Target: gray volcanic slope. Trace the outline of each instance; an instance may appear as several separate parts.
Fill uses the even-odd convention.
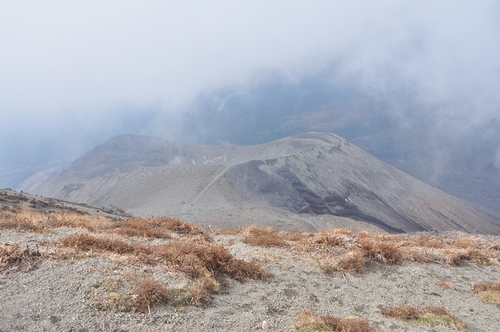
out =
[[[42,195],[95,205],[119,207],[137,216],[164,215],[177,216],[189,221],[231,223],[237,224],[247,220],[255,220],[251,217],[263,209],[272,214],[285,213],[285,217],[302,223],[307,218],[316,220],[304,222],[317,228],[331,227],[331,217],[338,221],[355,220],[392,232],[435,230],[455,230],[500,234],[500,223],[497,218],[484,214],[469,204],[430,186],[388,165],[334,134],[306,133],[255,146],[200,146],[167,141],[162,139],[136,135],[125,135],[113,138],[76,160],[57,176],[50,179],[34,191]],[[323,215],[324,226],[317,217]]]

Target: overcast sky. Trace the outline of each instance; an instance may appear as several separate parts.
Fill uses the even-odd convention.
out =
[[[17,143],[34,142],[53,141],[65,136],[67,144],[77,144],[79,134],[102,139],[128,129],[145,133],[152,129],[168,138],[168,132],[160,133],[154,120],[160,114],[175,114],[183,111],[198,94],[225,86],[243,85],[269,72],[277,72],[290,83],[321,72],[334,62],[338,67],[334,78],[354,82],[369,95],[380,96],[409,92],[413,101],[440,113],[438,121],[453,123],[456,130],[465,130],[471,125],[500,117],[500,3],[495,1],[169,1],[0,1],[0,108],[1,140],[0,163],[8,163],[8,152],[18,148],[9,138],[23,136]]]

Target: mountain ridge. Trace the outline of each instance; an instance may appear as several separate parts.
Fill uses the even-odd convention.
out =
[[[471,205],[426,184],[379,160],[337,135],[322,133],[303,133],[260,145],[248,146],[205,146],[174,142],[146,136],[124,135],[112,138],[76,160],[59,174],[35,189],[38,194],[95,205],[117,206],[134,215],[143,216],[167,214],[198,222],[207,221],[221,222],[225,213],[229,223],[236,224],[247,220],[248,211],[253,208],[279,209],[306,220],[308,216],[329,215],[371,224],[390,232],[453,230],[496,234],[500,232],[499,220],[480,211]]]

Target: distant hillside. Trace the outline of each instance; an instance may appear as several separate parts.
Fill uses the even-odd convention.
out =
[[[278,127],[278,131],[285,135],[306,131],[335,132],[369,153],[416,178],[459,198],[500,212],[500,172],[498,154],[500,146],[500,123],[490,123],[472,128],[466,133],[453,134],[442,131],[446,128],[435,128],[429,119],[398,121],[388,116],[391,106],[384,102],[367,99],[346,102],[315,112],[310,112],[285,118]]]
[[[118,208],[110,207],[112,208],[90,206],[86,204],[77,203],[51,198],[45,197],[14,191],[10,189],[0,189],[0,208],[9,211],[18,211],[27,208],[46,213],[74,213],[82,215],[92,215],[106,217],[115,220],[128,219],[132,217],[131,215]]]
[[[500,220],[483,213],[466,203],[426,184],[388,165],[334,134],[306,133],[259,145],[249,146],[204,146],[173,142],[157,138],[137,135],[123,135],[111,139],[76,160],[59,174],[33,190],[42,195],[101,206],[117,206],[137,216],[163,215],[182,216],[185,220],[236,224],[255,220],[253,214],[264,209],[272,214],[286,214],[279,220],[285,226],[292,226],[294,220],[314,228],[332,228],[331,219],[369,224],[391,232],[434,230],[455,230],[500,234]],[[317,216],[328,216],[323,226]]]

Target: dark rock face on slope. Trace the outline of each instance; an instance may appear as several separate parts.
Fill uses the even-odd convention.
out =
[[[134,135],[123,135],[109,140],[75,161],[62,172],[37,188],[36,192],[43,195],[96,205],[115,206],[136,215],[149,217],[150,213],[202,218],[220,211],[247,211],[256,207],[268,207],[303,215],[335,215],[369,223],[390,232],[399,232],[433,230],[455,230],[500,234],[500,223],[497,218],[483,213],[466,203],[426,184],[388,165],[334,134],[306,133],[255,146],[201,146],[172,142],[156,138]]]

